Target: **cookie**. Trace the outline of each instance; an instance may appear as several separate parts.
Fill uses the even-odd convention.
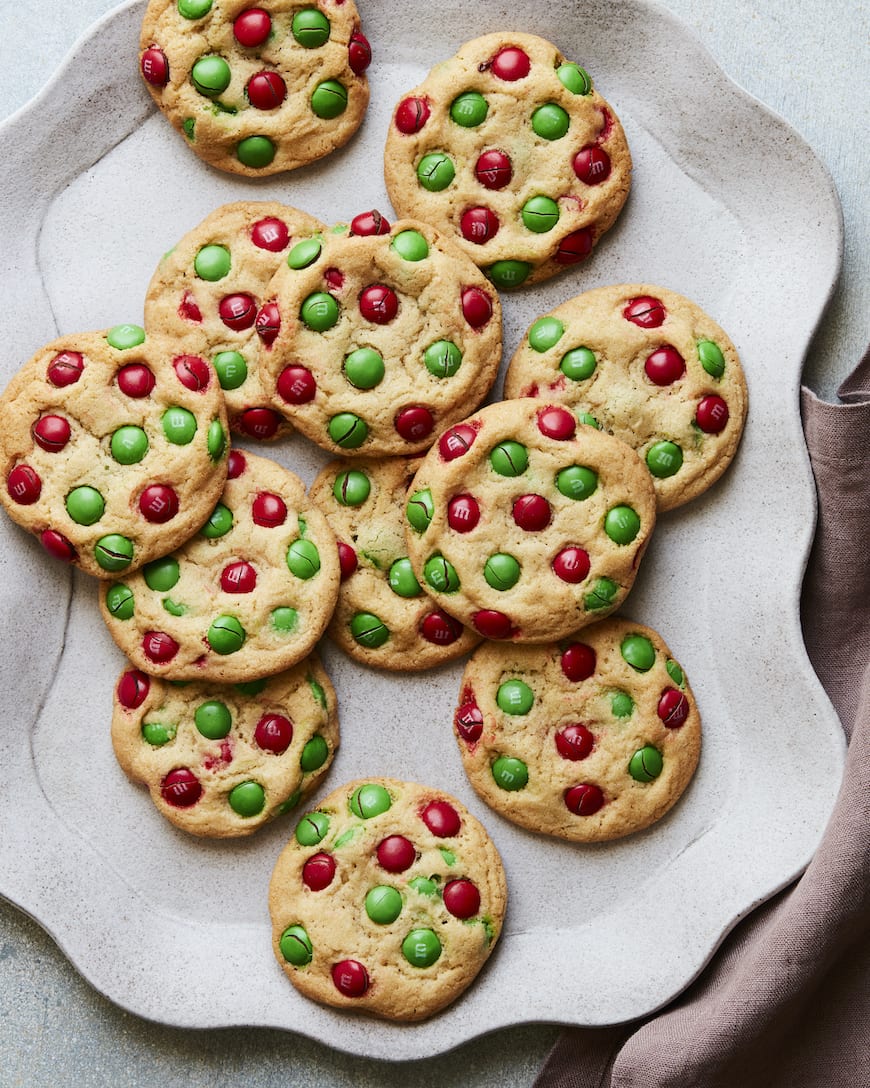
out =
[[[245,201],[221,206],[185,235],[161,260],[148,286],[144,311],[145,329],[174,337],[178,350],[201,354],[213,362],[226,398],[230,427],[249,439],[266,440],[286,434],[290,429],[284,416],[275,411],[265,393],[260,374],[260,354],[269,352],[277,331],[277,310],[268,290],[270,280],[297,238],[321,229],[321,223],[305,213],[276,202]]]
[[[339,742],[337,707],[334,690],[316,655],[273,677],[235,685],[194,683],[177,686],[131,668],[122,673],[115,688],[111,736],[117,761],[131,781],[144,783],[159,812],[176,826],[197,836],[220,838],[245,836],[297,805],[317,788],[329,769]]]
[[[660,819],[679,799],[695,772],[701,748],[701,723],[698,708],[684,673],[657,632],[626,619],[612,618],[583,630],[581,638],[555,644],[512,646],[490,643],[476,649],[465,670],[453,727],[465,770],[474,789],[494,810],[515,823],[541,833],[581,842],[615,839],[640,830]]]
[[[311,486],[310,497],[324,512],[338,540],[342,579],[337,606],[327,633],[345,653],[366,665],[386,669],[419,671],[442,664],[468,653],[481,638],[434,604],[415,578],[407,553],[402,519],[408,489],[420,460],[392,459],[335,461],[325,467]]]
[[[406,511],[406,544],[416,578],[443,609],[488,639],[540,642],[560,638],[608,615],[622,603],[631,588],[656,520],[655,497],[650,474],[636,453],[622,441],[581,423],[565,407],[529,397],[490,405],[445,432],[424,459],[414,479]]]
[[[369,89],[364,73],[372,58],[369,44],[362,32],[354,0],[263,0],[254,7],[246,0],[150,0],[141,27],[139,55],[141,76],[154,101],[192,150],[208,164],[227,172],[255,177],[291,170],[315,160],[344,145],[360,126],[368,103]]]
[[[462,418],[485,398],[497,375],[501,354],[501,307],[496,293],[473,263],[433,227],[406,219],[392,226],[367,212],[342,233],[330,233],[297,243],[271,283],[280,314],[280,328],[265,363],[275,404],[301,433],[334,455],[412,455],[428,448],[439,431]]]
[[[274,674],[295,665],[312,651],[330,619],[338,594],[339,564],[335,538],[320,510],[309,501],[299,478],[273,461],[237,449],[231,454],[227,484],[209,519],[198,534],[169,556],[148,565],[131,577],[102,587],[99,606],[113,639],[139,670],[171,680],[204,680],[230,683],[245,682]]]
[[[107,330],[70,334],[45,345],[17,372],[0,399],[0,501],[12,519],[37,536],[48,553],[102,579],[129,572],[177,547],[203,525],[223,489],[227,474],[228,426],[223,396],[213,368],[202,358],[175,353],[170,341],[148,335],[137,325],[119,325]]]
[[[315,1001],[399,1021],[420,1021],[452,1002],[471,984],[490,955],[501,931],[508,893],[500,856],[483,826],[456,799],[434,788],[385,778],[353,781],[331,793],[298,822],[296,834],[279,856],[270,881],[269,900],[275,957],[296,989]]]
[[[596,288],[566,302],[531,325],[512,358],[505,376],[505,397],[538,396],[565,404],[638,450],[653,477],[660,512],[677,507],[698,496],[719,479],[736,454],[747,412],[748,392],[737,350],[723,330],[692,301],[670,290],[642,283]]]
[[[499,289],[538,282],[584,260],[617,218],[630,190],[632,163],[626,137],[616,113],[595,88],[589,74],[541,37],[518,33],[494,33],[466,42],[455,56],[433,68],[425,80],[397,103],[389,126],[384,159],[385,178],[391,202],[400,215],[417,217],[450,234]]]

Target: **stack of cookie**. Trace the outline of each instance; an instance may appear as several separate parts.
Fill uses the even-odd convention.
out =
[[[718,479],[735,455],[746,412],[746,388],[736,351],[724,332],[691,301],[654,284],[617,285],[576,296],[532,323],[506,371],[503,400],[490,404],[502,357],[502,290],[541,281],[586,258],[617,217],[630,189],[631,159],[620,121],[583,69],[531,34],[496,34],[471,41],[395,104],[386,144],[385,177],[398,221],[371,210],[331,226],[282,203],[244,200],[216,208],[161,260],[146,291],[144,324],[64,337],[41,348],[0,398],[2,505],[52,554],[99,578],[99,606],[110,633],[129,660],[116,685],[111,737],[119,762],[173,824],[199,836],[245,836],[315,793],[339,746],[337,696],[315,652],[323,633],[365,667],[416,673],[468,655],[452,727],[470,784],[492,809],[523,827],[574,841],[609,840],[646,827],[674,806],[693,775],[700,753],[700,715],[685,675],[657,631],[613,615],[629,595],[660,514],[694,498]],[[316,1000],[404,1021],[427,1017],[455,998],[480,971],[501,932],[506,900],[504,870],[488,834],[458,800],[432,788],[386,778],[373,774],[334,790],[302,818],[274,870],[270,895],[275,955],[295,986]],[[191,148],[216,167],[249,177],[293,168],[344,144],[363,117],[370,52],[354,5],[151,0],[142,27],[141,71],[151,93]],[[261,452],[295,431],[330,457],[307,493],[299,477]]]

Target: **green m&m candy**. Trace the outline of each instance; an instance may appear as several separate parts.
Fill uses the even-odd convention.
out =
[[[628,771],[632,778],[639,782],[646,783],[651,782],[660,775],[663,769],[663,758],[661,752],[652,745],[647,745],[633,753],[628,765]]]
[[[310,773],[320,768],[325,763],[330,751],[326,741],[321,735],[317,734],[310,739],[304,746],[300,759],[300,767],[304,773]]]
[[[298,843],[303,846],[311,846],[319,844],[327,833],[329,828],[329,817],[325,812],[313,811],[304,815],[300,820],[295,830],[295,836]]]
[[[434,376],[438,378],[452,377],[459,370],[462,360],[462,354],[460,350],[452,341],[444,340],[438,340],[430,345],[424,352],[424,362],[427,370]]]
[[[303,539],[296,539],[289,547],[286,554],[286,560],[289,570],[297,577],[303,580],[308,580],[319,572],[321,565],[319,552],[315,544],[311,541]]]
[[[238,351],[228,350],[217,353],[213,361],[220,385],[223,390],[233,390],[238,388],[246,381],[248,374],[248,368],[245,359]]]
[[[491,766],[491,772],[494,780],[501,789],[510,792],[518,791],[524,789],[528,783],[529,774],[527,765],[521,759],[505,756],[498,756]]]
[[[164,412],[161,421],[164,434],[169,442],[175,445],[187,445],[193,440],[197,429],[197,422],[193,413],[184,408],[176,406],[168,409]]]
[[[418,164],[416,173],[419,184],[428,191],[439,192],[447,188],[455,177],[455,167],[450,157],[443,153],[437,152],[424,155]]]
[[[403,906],[401,894],[396,888],[388,885],[378,885],[369,890],[365,897],[364,904],[367,915],[375,923],[381,925],[392,923],[400,914]]]
[[[418,928],[410,931],[402,943],[402,952],[406,960],[414,966],[421,968],[429,967],[440,957],[442,950],[441,942],[435,933],[429,928]]]
[[[626,663],[639,672],[646,672],[655,664],[656,656],[654,647],[650,639],[643,635],[635,634],[624,637],[620,646],[621,654]]]
[[[200,534],[207,539],[217,539],[223,536],[233,528],[233,515],[231,510],[222,503],[217,503],[209,518],[200,530]]]
[[[611,607],[618,591],[619,587],[613,580],[602,576],[594,584],[591,592],[584,597],[584,605],[588,611],[595,611]]]
[[[578,501],[585,500],[594,493],[598,486],[598,475],[594,470],[586,466],[572,465],[560,470],[556,476],[556,488],[563,496]]]
[[[640,517],[633,508],[627,505],[619,505],[610,509],[605,516],[604,526],[607,536],[615,543],[621,545],[627,545],[635,539],[641,527]]]
[[[516,477],[521,475],[527,470],[529,462],[527,448],[518,442],[513,440],[506,440],[494,446],[489,455],[490,464],[494,471],[504,477]]]
[[[537,195],[526,201],[521,210],[521,218],[526,228],[535,233],[545,233],[551,230],[557,223],[560,217],[558,204],[552,198],[542,195]]]
[[[212,8],[213,0],[178,0],[177,5],[178,12],[182,17],[190,20],[194,20],[202,17],[208,13]]]
[[[371,489],[371,482],[367,474],[360,470],[347,470],[338,474],[333,485],[333,496],[340,505],[350,507],[360,506],[368,499]]]
[[[265,791],[261,783],[251,780],[237,784],[230,792],[228,798],[229,805],[237,815],[247,818],[255,816],[262,812],[265,805]]]
[[[124,425],[114,432],[110,441],[110,448],[113,459],[118,463],[124,465],[130,465],[138,463],[144,458],[149,448],[149,441],[147,435],[143,429],[134,425]]]
[[[229,248],[219,244],[207,244],[200,248],[194,259],[194,270],[198,277],[209,282],[215,282],[225,277],[230,271],[232,262]]]
[[[105,600],[106,606],[110,614],[115,618],[121,620],[129,620],[134,614],[135,609],[134,594],[127,585],[117,584],[112,586],[106,591]]]
[[[218,461],[223,455],[227,447],[227,437],[223,427],[219,420],[213,420],[209,426],[207,434],[206,446],[210,459],[214,462]]]
[[[296,630],[298,626],[298,613],[296,609],[288,606],[280,606],[272,611],[269,618],[272,629],[281,634],[289,634]]]
[[[222,739],[228,735],[232,726],[232,717],[228,708],[223,702],[216,700],[209,700],[199,705],[194,713],[194,722],[199,733],[208,739],[215,740]]]
[[[426,582],[435,592],[448,593],[456,593],[460,587],[460,581],[457,571],[441,554],[435,554],[428,559],[424,565],[423,574]]]
[[[580,66],[572,62],[565,62],[556,69],[556,74],[563,86],[572,93],[576,95],[588,95],[592,89],[592,80],[588,73]]]
[[[140,326],[132,324],[122,324],[112,327],[108,332],[106,338],[108,344],[117,350],[127,350],[142,344],[146,338],[145,330]]]
[[[176,585],[180,577],[180,567],[178,561],[172,557],[168,556],[145,564],[142,571],[145,582],[149,589],[156,592],[168,592]]]
[[[156,722],[144,722],[141,728],[142,737],[147,743],[153,747],[161,747],[174,738],[178,729],[174,726]]]
[[[351,618],[350,627],[351,635],[358,644],[370,649],[377,649],[386,643],[390,636],[390,630],[379,617],[372,613],[364,612],[358,612]]]
[[[134,546],[131,540],[119,534],[109,534],[100,538],[94,548],[94,556],[99,566],[110,573],[119,572],[127,568],[132,560],[134,553]]]
[[[241,140],[236,147],[236,156],[241,164],[251,169],[262,169],[271,164],[275,157],[277,150],[276,146],[271,139],[263,135],[252,135]]]
[[[312,943],[305,929],[300,925],[293,925],[284,930],[279,940],[279,947],[282,955],[287,962],[297,967],[305,966],[311,962],[313,955],[313,948]]]
[[[343,449],[356,449],[363,445],[368,436],[369,430],[367,423],[359,416],[350,412],[342,412],[332,417],[327,426],[327,432],[330,440]]]
[[[429,254],[429,245],[426,239],[418,230],[408,229],[399,232],[392,240],[390,247],[405,260],[411,262],[416,262],[426,259]]]
[[[591,377],[597,367],[597,358],[592,350],[584,346],[580,346],[566,353],[560,361],[560,371],[572,381],[583,381]]]
[[[698,357],[705,372],[712,377],[721,378],[725,369],[725,360],[724,355],[719,347],[714,341],[702,340],[697,345]]]
[[[545,316],[536,320],[529,329],[528,338],[530,347],[537,352],[542,353],[548,350],[555,345],[564,333],[564,324],[558,319],[551,316]]]
[[[344,374],[350,384],[359,389],[371,389],[376,387],[383,379],[385,372],[385,366],[383,358],[374,348],[363,347],[355,350],[346,356],[344,363]]]
[[[293,37],[299,44],[308,49],[320,47],[329,39],[331,27],[329,20],[322,12],[315,8],[303,8],[294,15],[291,26]]]
[[[340,313],[339,305],[333,296],[325,292],[315,292],[307,297],[301,305],[300,316],[305,325],[314,331],[322,332],[331,328],[337,323]]]
[[[646,463],[652,475],[659,479],[669,478],[679,471],[683,463],[683,453],[681,449],[676,443],[667,440],[663,440],[653,444],[646,453]]]
[[[391,590],[402,598],[414,598],[420,595],[423,591],[413,571],[410,561],[407,557],[402,557],[394,562],[389,569],[388,580]]]
[[[484,270],[486,275],[496,287],[507,289],[521,285],[528,277],[533,267],[529,262],[513,259],[504,259],[495,262]]]
[[[489,586],[500,591],[506,591],[515,586],[520,577],[521,571],[520,563],[511,555],[504,553],[496,553],[489,557],[484,566],[484,577]]]
[[[229,64],[222,57],[211,55],[199,58],[194,64],[191,71],[191,79],[195,88],[200,94],[211,98],[216,97],[225,91],[231,82],[232,74]]]
[[[414,493],[410,498],[406,506],[406,516],[409,523],[416,532],[421,533],[428,528],[434,515],[434,501],[430,489],[424,489]]]
[[[242,625],[236,617],[228,615],[220,615],[213,621],[207,633],[207,640],[211,648],[219,655],[226,656],[234,653],[241,649],[246,640],[246,633]]]
[[[453,122],[463,127],[477,127],[486,119],[489,107],[487,102],[483,95],[475,91],[469,91],[461,94],[454,99],[450,107],[450,116]]]
[[[533,130],[538,136],[549,141],[558,140],[566,134],[570,125],[569,113],[556,103],[547,103],[537,108],[533,113],[531,121]]]
[[[392,804],[392,800],[388,791],[382,785],[375,783],[366,783],[355,789],[349,800],[350,811],[359,818],[367,819],[379,815],[389,810]]]
[[[685,676],[682,668],[675,660],[669,659],[666,663],[666,670],[672,680],[678,687],[682,687],[685,682]]]
[[[319,257],[322,250],[322,242],[316,238],[309,238],[299,242],[292,247],[287,258],[287,265],[294,270],[301,270],[313,264]]]
[[[311,108],[315,115],[322,119],[333,119],[341,115],[347,107],[348,95],[346,88],[336,80],[328,80],[318,84],[311,96],[310,102]]]
[[[624,691],[616,691],[611,694],[611,711],[616,718],[623,719],[631,716],[634,710],[635,703],[631,695]]]
[[[508,714],[516,716],[523,716],[529,713],[534,703],[534,694],[531,688],[523,681],[513,678],[502,683],[497,690],[496,699],[497,704],[502,711]]]
[[[65,503],[67,512],[74,522],[80,525],[90,526],[96,523],[103,515],[105,508],[105,502],[100,492],[92,487],[84,485],[75,488],[67,495]]]

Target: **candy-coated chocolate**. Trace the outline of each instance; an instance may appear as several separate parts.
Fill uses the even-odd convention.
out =
[[[76,383],[81,377],[84,367],[83,355],[79,352],[66,350],[59,353],[49,362],[47,369],[47,377],[50,382],[57,387],[65,387]]]
[[[202,794],[202,788],[201,784],[193,772],[187,768],[176,768],[168,773],[164,778],[161,784],[161,794],[165,802],[169,805],[180,808],[190,808],[198,802]]]
[[[463,238],[475,244],[484,244],[497,235],[499,227],[499,219],[492,210],[484,206],[469,207],[460,217],[460,228]]]
[[[287,928],[283,933],[279,942],[280,951],[287,962],[297,967],[302,967],[311,962],[313,955],[313,946],[307,933],[302,926],[296,925]]]
[[[435,426],[435,418],[429,409],[421,405],[413,405],[402,409],[397,415],[394,421],[394,425],[398,434],[408,442],[418,442],[423,440],[431,434]]]
[[[483,271],[497,287],[507,289],[521,285],[528,277],[533,267],[529,262],[513,259],[498,260]]]
[[[207,362],[198,356],[190,355],[180,355],[173,360],[173,367],[180,382],[185,388],[194,391],[204,391],[209,387],[211,379],[211,370]]]
[[[168,633],[159,631],[147,631],[144,636],[142,642],[142,649],[148,660],[155,664],[164,664],[172,660],[178,652],[179,645]]]
[[[667,386],[681,378],[685,372],[685,361],[678,351],[672,345],[664,344],[649,355],[644,363],[644,370],[648,378],[657,386]]]
[[[424,156],[417,165],[417,178],[420,185],[428,191],[439,192],[447,188],[455,178],[455,167],[450,157],[442,152],[434,152]]]
[[[628,765],[628,771],[632,778],[641,783],[647,783],[652,781],[660,775],[663,769],[664,762],[661,752],[652,745],[646,745],[633,754]]]
[[[383,358],[375,349],[368,347],[362,347],[356,349],[347,355],[344,361],[343,372],[350,384],[359,389],[371,389],[376,387],[383,379],[385,372],[385,366]]]
[[[515,440],[506,440],[496,445],[490,452],[489,457],[490,464],[494,471],[503,477],[516,477],[522,475],[527,470],[529,461],[527,448]]]
[[[248,8],[238,15],[234,21],[233,28],[234,35],[239,44],[248,48],[253,48],[262,44],[267,40],[271,32],[271,17],[263,8]]]
[[[71,428],[69,422],[63,416],[48,414],[41,417],[32,424],[31,433],[37,445],[48,452],[59,452],[65,447],[71,436]]]
[[[392,800],[389,793],[385,787],[377,783],[366,783],[355,789],[349,800],[350,811],[355,815],[365,820],[381,814],[389,810],[392,804]]]
[[[359,306],[360,314],[367,320],[379,325],[384,325],[393,320],[398,312],[399,300],[394,290],[388,286],[381,284],[373,284],[363,289],[359,296]]]
[[[143,576],[148,588],[155,592],[168,592],[176,585],[180,577],[180,567],[178,561],[170,556],[145,564],[142,570]]]
[[[219,700],[209,700],[199,705],[194,712],[194,722],[199,733],[208,739],[217,740],[225,738],[229,733],[232,727],[232,716],[227,706]]]
[[[391,564],[388,574],[388,583],[393,592],[403,598],[414,598],[419,596],[423,591],[413,571],[410,561],[406,556],[396,560]]]
[[[351,959],[346,959],[337,963],[332,967],[331,976],[336,989],[346,997],[354,998],[363,996],[369,988],[370,982],[368,972],[361,962]]]
[[[325,739],[319,734],[312,737],[305,745],[300,760],[300,766],[304,773],[310,773],[319,769],[327,760],[329,753],[329,748]]]
[[[252,592],[256,587],[257,577],[255,568],[249,562],[240,560],[227,565],[223,570],[220,577],[220,584],[223,591],[232,594],[244,594]]]
[[[573,438],[576,432],[576,417],[567,409],[559,406],[551,405],[537,412],[537,424],[539,429],[544,436],[558,440],[563,441]]]
[[[458,733],[466,743],[473,744],[480,739],[483,729],[483,713],[475,702],[466,702],[457,709],[454,719],[454,723]]]
[[[152,371],[146,364],[134,363],[123,367],[117,372],[116,381],[119,388],[125,395],[135,399],[140,399],[148,396],[154,388],[156,380]]]
[[[491,767],[492,776],[496,784],[502,789],[509,792],[522,790],[527,786],[529,775],[527,766],[521,759],[505,756],[500,756],[495,759]]]
[[[592,81],[588,73],[576,63],[570,62],[563,62],[556,70],[557,76],[564,87],[572,93],[578,95],[588,95],[592,90]]]
[[[364,903],[366,912],[369,918],[378,925],[384,925],[392,923],[401,913],[403,905],[402,897],[398,889],[388,885],[378,885],[370,889],[366,895]]]
[[[272,629],[282,634],[290,634],[298,628],[299,618],[297,609],[287,606],[280,606],[270,612],[269,621]]]
[[[460,533],[466,533],[472,531],[478,524],[480,517],[480,508],[478,502],[471,494],[461,494],[450,499],[447,508],[447,520],[450,527]]]
[[[288,226],[284,221],[274,216],[267,216],[251,225],[250,234],[252,243],[258,248],[277,253],[283,251],[289,243],[290,233]]]
[[[317,48],[326,43],[330,36],[331,28],[328,18],[315,7],[301,9],[294,15],[291,25],[292,35],[298,43],[306,48]]]
[[[471,447],[476,437],[477,432],[473,427],[467,424],[459,424],[445,431],[439,440],[438,446],[441,457],[446,461],[451,461],[465,454]]]
[[[557,474],[556,479],[557,490],[566,497],[578,501],[583,501],[593,494],[598,486],[598,475],[594,470],[586,466],[573,465],[560,470]]]
[[[122,351],[131,349],[144,343],[146,338],[145,330],[141,326],[129,323],[125,323],[111,327],[105,337],[108,344],[117,350]]]
[[[235,331],[243,331],[255,325],[257,314],[257,308],[255,300],[251,295],[244,293],[236,293],[224,297],[218,304],[218,313],[223,323],[229,328]]]
[[[562,581],[571,584],[578,584],[585,580],[589,573],[591,565],[589,555],[582,547],[571,545],[561,550],[553,559],[552,566],[555,573]]]
[[[232,511],[222,503],[217,503],[209,518],[200,530],[200,534],[208,539],[217,539],[223,536],[232,529],[234,521]]]
[[[257,494],[252,503],[252,517],[256,525],[267,528],[275,528],[284,524],[287,516],[287,508],[283,498],[271,492],[262,491]]]
[[[124,465],[131,465],[140,462],[148,452],[149,446],[148,438],[144,430],[137,426],[125,425],[115,431],[110,441],[110,448],[112,456],[117,463]]]
[[[611,508],[605,516],[604,526],[607,536],[617,544],[626,545],[632,542],[640,531],[641,525],[640,517],[632,507],[623,504]]]
[[[597,366],[597,357],[592,350],[584,346],[580,346],[565,353],[560,362],[560,371],[568,378],[573,381],[584,381],[591,377]]]
[[[239,388],[246,380],[248,376],[248,367],[242,354],[234,350],[228,350],[217,353],[214,357],[213,362],[222,389],[231,390]]]
[[[626,691],[616,691],[611,694],[611,711],[616,718],[623,719],[629,717],[633,714],[635,705],[634,700]]]
[[[31,466],[24,464],[19,464],[12,469],[7,477],[7,490],[14,501],[21,505],[31,505],[38,501],[42,490],[42,482],[40,476]]]
[[[327,432],[330,440],[343,449],[357,449],[366,441],[369,431],[367,423],[360,417],[350,412],[342,412],[332,417],[327,426]]]
[[[348,63],[355,75],[362,75],[370,65],[372,58],[371,46],[367,38],[358,29],[352,33],[348,46]]]
[[[290,544],[286,556],[287,566],[294,575],[303,580],[308,580],[318,573],[321,567],[319,551],[313,541],[302,539],[298,539]]]
[[[170,74],[168,61],[165,54],[158,46],[151,46],[144,51],[140,60],[140,70],[146,82],[155,87],[162,87],[168,83]]]
[[[500,709],[507,714],[514,716],[524,716],[530,712],[534,703],[534,694],[530,686],[520,679],[512,679],[503,682],[497,690],[496,701]]]
[[[650,639],[643,635],[633,634],[625,637],[620,644],[621,655],[627,664],[639,672],[647,672],[655,664],[656,656],[654,647]]]
[[[194,259],[194,269],[198,277],[209,282],[216,282],[228,275],[232,266],[232,259],[230,251],[225,245],[213,243],[202,246],[198,251]]]
[[[420,634],[426,641],[436,645],[443,646],[451,645],[461,637],[464,629],[461,623],[441,610],[437,609],[425,615],[420,624]]]
[[[513,502],[512,515],[515,523],[526,532],[537,532],[543,530],[550,524],[552,517],[552,510],[549,502],[542,496],[538,494],[525,494]]]
[[[391,243],[391,248],[403,259],[410,262],[418,262],[425,259],[429,256],[429,245],[423,234],[413,229],[406,229],[396,234]]]
[[[334,878],[337,866],[333,856],[325,852],[320,852],[307,859],[302,870],[302,882],[313,891],[320,891],[329,886]]]
[[[354,574],[358,567],[358,558],[356,552],[353,547],[342,541],[337,542],[339,558],[341,581],[344,581]]]
[[[421,130],[430,116],[431,110],[428,102],[425,98],[409,97],[401,102],[397,108],[395,116],[395,125],[400,132],[407,135],[413,134]]]
[[[604,796],[601,788],[592,783],[582,783],[569,788],[564,792],[564,800],[567,808],[577,816],[589,816],[598,812],[604,803]]]
[[[452,916],[465,920],[475,916],[480,910],[481,899],[479,890],[473,882],[466,878],[459,878],[448,882],[445,886],[443,892],[443,901],[445,907]]]
[[[361,470],[352,469],[341,472],[336,476],[332,490],[333,496],[340,505],[352,507],[362,505],[369,497],[371,490],[371,482],[369,476]]]
[[[388,220],[375,208],[367,212],[360,213],[351,219],[350,234],[358,236],[380,236],[389,234],[391,226]]]
[[[664,479],[675,475],[683,465],[683,453],[679,445],[671,441],[663,440],[655,443],[648,450],[645,457],[646,463],[652,475],[657,478]]]
[[[490,68],[493,75],[507,82],[514,82],[524,78],[528,75],[531,69],[531,62],[529,56],[520,48],[513,46],[508,46],[501,49],[492,59]]]
[[[338,321],[340,314],[340,308],[338,303],[332,296],[325,292],[317,292],[308,296],[302,304],[300,315],[303,322],[314,331],[323,332],[333,327]]]
[[[472,623],[475,629],[486,638],[497,639],[508,639],[512,634],[514,629],[512,621],[508,615],[498,610],[487,609],[476,611],[472,617]]]
[[[575,156],[572,163],[574,172],[579,180],[590,186],[597,185],[607,180],[611,171],[611,159],[604,149],[596,145],[590,145],[581,149]]]
[[[402,943],[402,952],[408,962],[414,966],[421,968],[428,967],[435,963],[442,953],[442,946],[438,936],[429,928],[419,928],[409,932]]]
[[[65,562],[74,562],[77,557],[77,551],[68,539],[57,531],[49,529],[40,534],[40,543],[47,552],[55,558]]]
[[[135,604],[134,595],[127,585],[119,584],[114,584],[107,590],[105,600],[107,609],[112,616],[123,621],[133,617],[135,610]]]
[[[666,663],[666,671],[674,683],[681,687],[685,685],[685,677],[681,666],[674,659],[669,659]]]
[[[453,121],[460,126],[470,128],[479,126],[486,119],[489,109],[487,101],[478,91],[467,91],[457,96],[450,105],[450,116]]]
[[[697,345],[698,358],[705,372],[712,377],[721,379],[725,370],[725,359],[721,349],[715,342],[707,340],[700,340]]]
[[[99,566],[104,570],[110,573],[115,573],[125,570],[133,559],[134,551],[133,542],[121,534],[107,534],[99,539],[94,548],[94,557]]]
[[[133,669],[125,672],[120,679],[117,686],[117,696],[120,704],[128,709],[137,709],[145,701],[150,689],[150,678],[143,672]]]
[[[497,149],[491,149],[481,153],[475,165],[475,177],[486,188],[492,190],[500,190],[510,183],[513,173],[511,161],[508,155]]]
[[[236,145],[236,156],[243,165],[253,169],[261,169],[269,166],[275,157],[277,149],[275,144],[268,137],[261,135],[254,135],[243,139]]]
[[[290,404],[301,404],[308,403],[315,398],[317,389],[316,382],[310,370],[303,366],[291,364],[284,368],[277,381],[277,391],[284,401]]]
[[[406,506],[406,516],[411,526],[418,532],[423,533],[428,527],[434,514],[434,502],[432,494],[429,488],[415,492],[410,498]]]
[[[270,348],[280,331],[281,323],[280,311],[276,302],[270,301],[263,304],[257,313],[254,324],[255,329],[258,335],[267,348]]]
[[[290,719],[284,715],[273,713],[269,713],[260,718],[254,730],[254,740],[261,749],[279,755],[286,751],[292,741],[293,735],[293,725]]]
[[[638,296],[628,301],[622,312],[623,317],[628,321],[646,329],[658,328],[663,324],[667,316],[667,311],[661,300],[651,296]]]
[[[396,873],[405,871],[413,865],[417,856],[416,849],[411,841],[398,833],[384,838],[378,845],[376,849],[376,856],[381,867],[390,872]]]
[[[214,98],[223,93],[230,84],[232,75],[229,64],[221,57],[212,55],[202,57],[195,62],[191,70],[191,79],[196,90],[201,94],[207,97]]]
[[[456,836],[461,828],[461,820],[458,812],[449,802],[441,800],[434,800],[427,804],[420,813],[420,817],[431,833],[441,838],[448,838]]]
[[[348,101],[348,94],[346,88],[336,80],[328,80],[318,84],[312,94],[310,102],[311,108],[315,115],[322,119],[330,120],[339,116],[345,111]]]
[[[596,665],[596,654],[592,647],[584,643],[574,642],[567,646],[562,652],[560,660],[561,669],[566,678],[574,682],[581,682],[593,675]]]
[[[591,227],[579,229],[564,236],[559,242],[557,249],[552,258],[560,265],[572,265],[586,259],[591,253],[594,246],[594,235]]]
[[[710,434],[717,434],[724,430],[729,420],[729,412],[728,405],[722,397],[712,394],[703,397],[698,404],[695,417],[696,424],[704,432]]]
[[[592,588],[591,592],[584,597],[584,605],[588,611],[596,611],[606,608],[610,608],[618,591],[619,587],[611,578],[602,577],[597,579]]]
[[[555,346],[564,333],[564,325],[558,318],[551,316],[545,316],[538,319],[533,323],[528,332],[528,341],[533,350],[542,353]]]
[[[216,618],[209,627],[206,638],[209,645],[216,653],[222,656],[227,656],[237,652],[241,649],[246,640],[246,632],[238,619],[231,615],[221,615]]]
[[[213,0],[178,0],[177,6],[180,15],[185,18],[191,20],[195,20],[200,18],[207,14],[212,8]]]
[[[265,806],[266,795],[263,786],[256,781],[250,780],[238,784],[229,792],[228,803],[235,813],[244,818],[251,818],[260,814]]]
[[[572,723],[557,730],[554,737],[556,749],[561,757],[570,761],[578,761],[586,758],[590,753],[594,745],[594,737],[588,728],[581,723]]]
[[[459,348],[451,341],[442,339],[431,344],[425,349],[423,359],[426,369],[436,378],[453,377],[457,372],[462,362],[462,354]]]
[[[688,700],[684,694],[675,688],[666,688],[662,693],[657,705],[657,714],[667,728],[676,729],[684,725],[689,713],[690,708]]]
[[[534,133],[547,141],[553,141],[563,138],[570,126],[570,115],[558,104],[550,102],[536,108],[532,115],[531,122]]]
[[[490,556],[484,564],[484,577],[488,585],[499,591],[506,591],[514,587],[521,576],[521,566],[514,556],[504,553],[497,553]]]
[[[521,217],[526,228],[536,233],[545,233],[551,230],[558,222],[560,215],[558,204],[551,198],[544,195],[536,195],[526,201],[521,210]]]
[[[461,293],[461,302],[463,314],[470,327],[477,329],[482,327],[491,319],[493,311],[492,301],[483,290],[477,287],[465,287]]]
[[[460,587],[460,579],[453,565],[440,554],[435,554],[428,559],[424,565],[423,572],[426,583],[437,592],[446,593],[453,593],[458,591]]]
[[[295,837],[298,843],[303,846],[311,846],[319,844],[328,832],[330,822],[329,817],[325,812],[313,811],[304,815],[300,820],[295,830]]]
[[[193,439],[197,429],[197,419],[188,409],[175,406],[166,410],[161,419],[162,429],[167,440],[174,445],[188,445]],[[124,432],[140,430],[137,428],[121,428]],[[143,437],[145,432],[140,432]]]
[[[286,98],[287,90],[286,83],[277,71],[270,70],[257,72],[251,77],[246,86],[245,91],[250,105],[257,109],[264,110],[274,109],[280,106]]]

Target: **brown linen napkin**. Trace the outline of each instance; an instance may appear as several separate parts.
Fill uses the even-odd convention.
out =
[[[850,741],[844,777],[830,822],[817,852],[801,878],[747,918],[730,934],[700,977],[676,1001],[651,1018],[605,1029],[567,1029],[560,1037],[534,1084],[537,1088],[866,1088],[870,1083],[870,546],[870,350],[837,392],[843,404],[822,403],[808,388],[801,391],[804,428],[819,495],[819,518],[802,594],[802,623],[809,657],[836,709]]]

